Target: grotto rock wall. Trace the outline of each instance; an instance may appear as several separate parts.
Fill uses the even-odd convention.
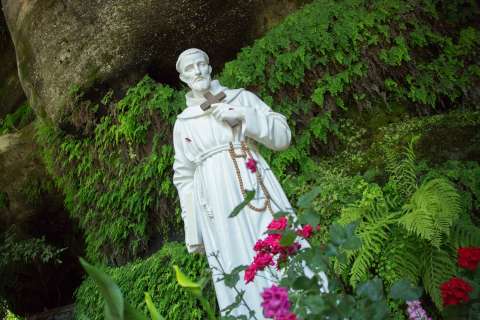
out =
[[[17,53],[21,83],[31,104],[39,114],[58,122],[64,121],[65,113],[63,109],[70,99],[69,92],[79,87],[86,91],[86,96],[93,96],[106,87],[113,87],[120,91],[138,80],[147,72],[159,81],[165,83],[178,82],[174,65],[176,57],[183,49],[190,47],[201,47],[208,50],[215,67],[234,57],[236,52],[305,1],[274,1],[270,0],[236,1],[202,1],[142,0],[114,1],[78,0],[72,1],[2,0],[3,9],[10,29]]]

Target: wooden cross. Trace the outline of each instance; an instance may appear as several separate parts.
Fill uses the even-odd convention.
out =
[[[208,101],[203,102],[200,106],[203,111],[204,111],[208,110],[211,106],[213,104],[221,102],[226,96],[226,95],[223,91],[214,96],[211,92],[207,92],[204,94],[204,98]]]

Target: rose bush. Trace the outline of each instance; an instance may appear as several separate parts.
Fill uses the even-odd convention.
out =
[[[454,277],[443,283],[440,287],[443,304],[445,307],[443,314],[445,318],[461,318],[470,319],[472,316],[480,314],[480,301],[479,297],[480,285],[480,270],[479,266],[480,258],[480,247],[462,247],[457,249],[457,262],[460,269],[460,277]]]

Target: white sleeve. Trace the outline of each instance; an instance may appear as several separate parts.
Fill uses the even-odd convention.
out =
[[[195,171],[195,167],[193,163],[186,158],[184,150],[184,143],[181,132],[181,126],[177,120],[174,127],[173,134],[174,151],[175,152],[173,168],[174,172],[173,178],[173,182],[178,191],[182,213],[181,215],[184,222],[185,236],[185,241],[188,252],[203,252],[203,242],[197,221],[194,207],[193,192],[193,176]]]
[[[242,132],[246,136],[251,138],[263,144],[270,149],[278,151],[288,148],[291,140],[291,132],[287,122],[286,117],[279,113],[273,112],[270,107],[254,94],[250,92],[245,91],[247,104],[244,109],[245,113],[245,118],[242,124]]]

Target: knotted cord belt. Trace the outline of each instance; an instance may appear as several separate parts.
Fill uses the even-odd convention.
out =
[[[252,155],[245,141],[241,141],[241,147],[242,153],[240,154],[235,153],[235,150],[232,142],[230,142],[230,147],[228,150],[231,158],[234,164],[235,169],[241,192],[245,200],[247,193],[244,187],[243,179],[242,179],[238,163],[237,162],[237,158],[242,158],[246,159],[247,155],[252,159],[255,160]],[[265,200],[262,207],[256,207],[249,203],[246,205],[251,209],[258,212],[262,212],[268,209],[273,215],[273,211],[271,205],[271,197],[266,187],[265,186],[259,170],[255,170],[256,179],[258,184],[261,188],[265,196]]]

